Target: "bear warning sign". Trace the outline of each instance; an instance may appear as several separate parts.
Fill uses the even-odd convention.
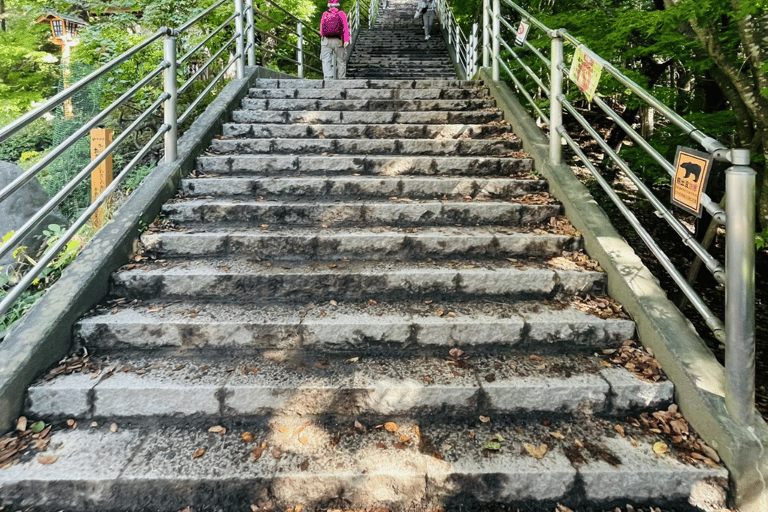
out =
[[[712,160],[709,154],[683,147],[678,147],[676,156],[675,173],[671,189],[671,200],[673,204],[699,217],[702,211],[701,198],[706,186]]]

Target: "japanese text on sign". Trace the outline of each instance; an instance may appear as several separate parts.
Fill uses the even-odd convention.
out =
[[[675,169],[671,191],[671,200],[673,204],[695,215],[700,217],[702,209],[701,198],[706,186],[711,165],[711,155],[688,148],[678,147],[676,156]]]
[[[591,102],[593,98],[602,73],[602,66],[588,55],[584,53],[581,47],[577,47],[574,54],[569,74],[569,78],[578,86],[581,91],[585,93],[587,99]]]

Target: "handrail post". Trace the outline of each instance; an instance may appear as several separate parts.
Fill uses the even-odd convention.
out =
[[[244,68],[244,62],[245,58],[244,51],[245,44],[244,37],[245,37],[243,25],[243,0],[235,0],[235,27],[237,39],[236,44],[236,51],[239,56],[236,62],[236,79],[243,79],[245,75]]]
[[[457,61],[460,65],[462,60],[461,57],[462,50],[461,46],[460,31],[460,27],[456,21],[455,30],[455,40],[454,45],[455,57]],[[464,64],[464,72],[466,76],[466,61]]]
[[[477,49],[479,24],[474,22],[472,29],[470,52],[471,56],[471,76],[470,78],[474,76],[477,70],[477,59],[478,61]]]
[[[297,55],[298,67],[298,78],[303,79],[304,77],[304,47],[303,25],[300,21],[297,25],[298,41]]]
[[[487,69],[490,65],[490,51],[489,47],[490,43],[490,21],[488,12],[489,6],[489,0],[483,0],[483,67]]]
[[[549,125],[550,149],[550,160],[553,165],[561,164],[562,156],[561,139],[558,130],[562,123],[562,104],[561,100],[563,76],[560,68],[563,63],[563,40],[560,36],[559,32],[556,31],[551,34],[551,60],[550,108],[550,121]]]
[[[733,419],[744,424],[750,423],[755,411],[755,250],[754,246],[756,173],[750,166],[749,150],[731,150],[733,166],[726,170],[726,263],[725,318],[726,341],[725,354],[726,381],[725,386],[725,399],[726,407]]]
[[[361,14],[360,8],[360,4],[359,0],[355,3],[356,16],[357,20],[356,27],[356,31],[359,30],[362,25]]]
[[[247,13],[247,43],[248,49],[247,53],[248,57],[248,66],[256,66],[255,53],[255,32],[254,9],[253,0],[246,0],[246,5],[248,6]]]
[[[500,17],[501,13],[500,4],[500,0],[493,0],[493,31],[492,54],[492,79],[497,82],[500,78],[499,67],[500,43]]]
[[[164,135],[164,159],[166,163],[171,163],[175,161],[178,155],[177,148],[178,132],[177,99],[178,94],[177,75],[176,42],[176,36],[174,32],[169,29],[169,33],[164,40],[164,60],[167,67],[163,70],[164,84],[164,93],[168,96],[164,103],[164,123],[168,128]]]

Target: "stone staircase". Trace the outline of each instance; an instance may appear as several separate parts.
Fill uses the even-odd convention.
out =
[[[431,39],[425,40],[422,18],[414,19],[417,0],[390,0],[386,9],[381,9],[379,16],[372,28],[363,27],[360,31],[347,67],[347,78],[396,79],[455,79],[457,75],[442,37],[438,20],[433,23]]]
[[[164,207],[163,216],[142,235],[144,254],[114,273],[109,300],[79,322],[75,335],[80,351],[29,389],[26,416],[54,428],[17,457],[0,463],[0,510],[183,510],[327,510],[382,506],[397,509],[442,506],[448,509],[499,503],[553,510],[557,502],[582,510],[621,503],[683,505],[695,487],[706,482],[727,487],[727,472],[659,448],[673,443],[637,419],[640,413],[668,409],[674,388],[666,381],[653,382],[605,361],[603,352],[630,346],[635,325],[605,296],[605,275],[581,250],[581,243],[481,83],[452,80],[259,80],[184,183],[179,196]]]

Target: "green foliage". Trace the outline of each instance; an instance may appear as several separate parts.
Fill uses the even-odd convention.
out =
[[[68,242],[64,248],[22,294],[9,311],[0,317],[0,341],[4,338],[11,326],[23,316],[56,280],[60,277],[61,273],[75,258],[81,248],[81,241],[74,239]],[[42,255],[48,253],[64,233],[64,229],[56,224],[50,224],[42,234],[47,238],[40,251],[35,255],[27,254],[27,247],[20,247],[14,250],[14,256],[16,263],[10,271],[0,268],[0,300],[6,297],[13,286],[17,284],[24,274],[39,260]],[[14,232],[3,235],[1,246],[13,236]]]

